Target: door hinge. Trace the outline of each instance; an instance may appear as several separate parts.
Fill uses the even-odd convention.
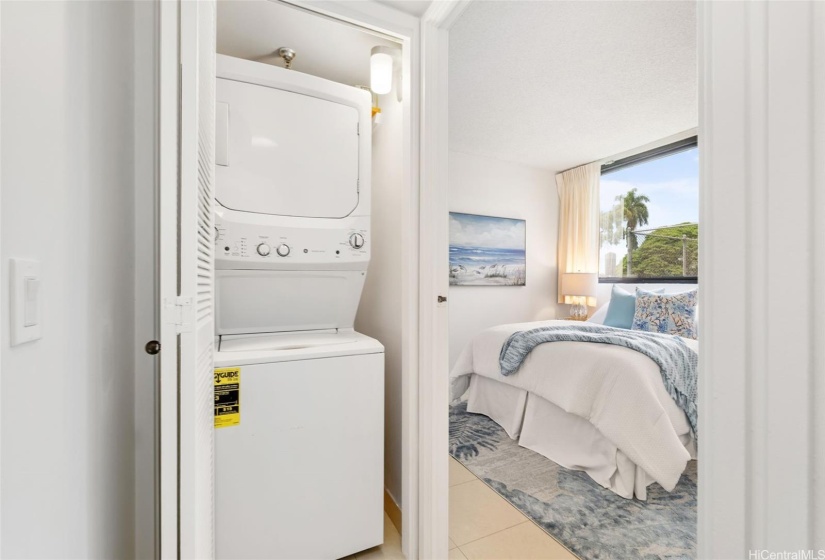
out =
[[[175,325],[177,333],[192,332],[194,321],[194,312],[193,297],[188,297],[178,296],[173,300],[167,299],[164,304],[165,316],[164,320],[167,324],[171,324]]]

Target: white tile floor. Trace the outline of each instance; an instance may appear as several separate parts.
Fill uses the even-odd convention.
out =
[[[450,461],[450,558],[473,560],[576,560],[576,557],[495,492],[451,456]]]
[[[528,518],[487,486],[456,460],[450,458],[450,525],[449,560],[576,560],[576,557],[536,525]],[[384,526],[384,544],[349,557],[345,560],[403,559],[400,535],[385,513]]]

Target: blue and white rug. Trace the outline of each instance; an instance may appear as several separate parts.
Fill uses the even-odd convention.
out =
[[[466,412],[466,402],[450,409],[450,454],[499,494],[583,560],[622,559],[692,559],[696,557],[697,495],[696,461],[691,461],[674,491],[669,493],[656,483],[648,487],[648,501],[627,500],[600,486],[585,473],[564,468],[536,453],[520,446],[508,437],[504,430],[486,416]]]

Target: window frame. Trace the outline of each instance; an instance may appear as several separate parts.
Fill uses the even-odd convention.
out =
[[[601,167],[600,177],[607,173],[614,172],[618,170],[672,155],[694,148],[698,148],[698,136],[694,135],[690,137],[616,160],[604,163]],[[598,284],[698,284],[698,276],[642,277],[606,277],[598,276]],[[599,245],[601,251],[601,240]]]

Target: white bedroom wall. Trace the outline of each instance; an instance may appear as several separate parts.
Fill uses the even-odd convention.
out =
[[[371,234],[368,240],[371,244],[371,260],[355,324],[356,330],[380,341],[385,348],[385,486],[397,505],[401,505],[402,459],[402,399],[402,330],[402,240],[403,200],[406,195],[403,168],[402,136],[403,132],[402,105],[397,101],[394,92],[380,97],[381,123],[373,129],[372,195]]]
[[[42,339],[11,348],[6,314],[0,324],[2,438],[1,462],[0,555],[7,558],[129,558],[134,556],[134,451],[133,420],[134,388],[133,145],[133,5],[128,2],[1,2],[0,7],[0,44],[2,76],[1,164],[0,296],[4,309],[8,298],[9,257],[40,259],[42,266]]]
[[[452,151],[449,155],[449,211],[522,219],[526,220],[526,244],[527,270],[526,285],[521,287],[469,286],[451,286],[449,292],[449,326],[450,366],[454,364],[463,348],[475,334],[484,329],[499,324],[556,318],[557,267],[556,262],[557,242],[558,198],[554,172]]]

